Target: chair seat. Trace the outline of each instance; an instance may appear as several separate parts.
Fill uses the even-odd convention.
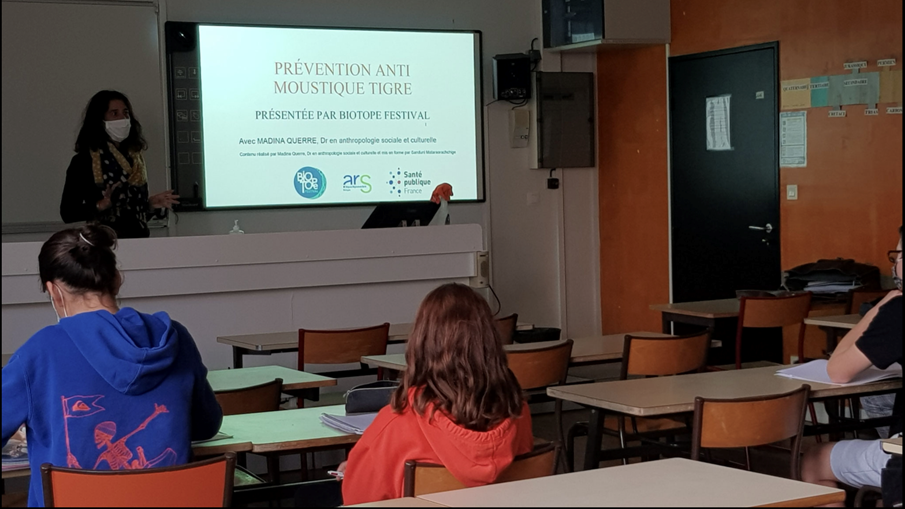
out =
[[[665,418],[635,418],[637,429],[639,433],[647,433],[671,430],[680,430],[686,428],[685,422],[681,420],[667,417]],[[612,415],[605,415],[604,427],[608,430],[613,431],[618,431],[618,416]],[[625,417],[625,427],[627,433],[633,433],[631,418]]]

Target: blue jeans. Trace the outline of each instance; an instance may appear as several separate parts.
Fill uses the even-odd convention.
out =
[[[881,394],[883,395],[869,396],[860,398],[861,405],[868,417],[873,418],[886,417],[892,415],[896,394]],[[888,438],[889,432],[889,427],[876,428],[878,433],[881,438]]]

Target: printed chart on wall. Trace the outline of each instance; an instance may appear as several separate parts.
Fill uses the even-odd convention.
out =
[[[707,151],[725,151],[732,150],[731,141],[730,105],[731,101],[731,95],[723,95],[721,96],[706,98],[706,107]]]
[[[428,32],[199,25],[198,30],[203,118],[205,199],[207,207],[239,207],[340,204],[428,200],[435,186],[446,181],[454,187],[456,200],[482,199],[479,183],[483,181],[481,145],[479,35],[472,32]]]
[[[780,112],[780,167],[801,168],[807,166],[807,111],[797,111],[795,112]]]

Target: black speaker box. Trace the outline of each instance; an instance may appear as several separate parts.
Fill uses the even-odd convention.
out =
[[[525,54],[501,54],[493,57],[493,67],[494,99],[499,100],[520,101],[529,99],[531,95],[531,66],[530,57]]]

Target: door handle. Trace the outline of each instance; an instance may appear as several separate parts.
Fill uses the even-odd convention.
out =
[[[767,223],[765,227],[751,226],[749,226],[749,229],[752,230],[764,231],[769,234],[773,231],[774,227],[769,223]]]

